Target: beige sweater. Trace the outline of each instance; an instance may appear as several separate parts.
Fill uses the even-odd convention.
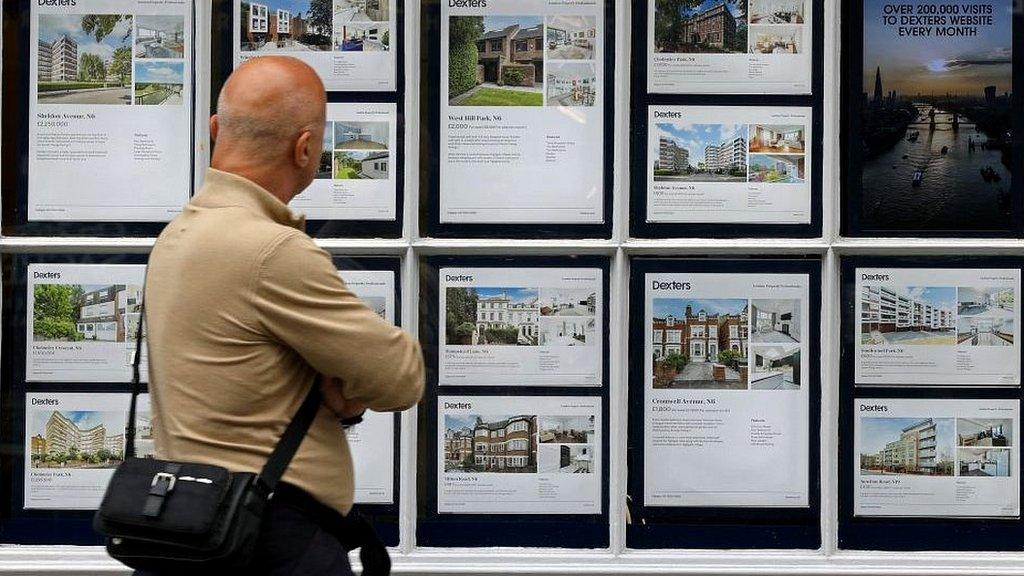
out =
[[[158,458],[218,464],[234,471],[258,472],[319,373],[344,379],[344,395],[378,411],[404,410],[418,402],[424,389],[423,355],[415,338],[380,319],[344,286],[329,256],[303,232],[304,220],[264,189],[241,177],[211,169],[201,190],[180,215],[170,222],[158,239],[150,256],[145,296],[153,428]],[[353,470],[349,448],[337,418],[323,406],[283,479],[340,512],[347,513],[353,501]]]

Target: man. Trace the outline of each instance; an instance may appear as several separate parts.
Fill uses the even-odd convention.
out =
[[[278,489],[267,514],[256,564],[246,575],[351,574],[346,555],[327,523],[350,510],[353,499],[352,461],[339,418],[355,417],[364,410],[395,411],[411,408],[422,397],[424,376],[422,353],[414,338],[381,319],[345,287],[328,255],[302,231],[305,222],[285,205],[312,182],[319,166],[326,111],[325,89],[314,71],[296,59],[264,56],[241,65],[225,83],[209,127],[216,144],[205,184],[180,215],[170,222],[158,239],[150,256],[145,297],[153,428],[158,458],[217,464],[234,471],[258,472],[315,381],[320,384],[326,400],[283,478],[287,490]]]

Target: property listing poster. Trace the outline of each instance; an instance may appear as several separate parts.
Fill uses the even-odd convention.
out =
[[[115,469],[123,462],[125,455],[125,435],[130,398],[128,394],[102,393],[79,394],[65,393],[31,393],[26,395],[24,465],[24,509],[92,510],[98,507]],[[137,411],[136,457],[153,457],[153,443],[148,396],[141,395]]]
[[[253,57],[269,55],[283,55],[298,58],[316,70],[328,91],[395,91],[396,87],[397,52],[400,40],[397,29],[396,4],[394,0],[234,0],[234,60],[236,66]]]
[[[511,397],[439,396],[438,401],[438,513],[486,514],[601,514],[602,443],[601,399],[597,397]]]
[[[442,90],[440,109],[440,219],[441,223],[603,223],[604,188],[604,2],[593,0],[454,0],[441,3],[441,79],[448,79],[447,98]]]
[[[80,0],[76,2],[31,2],[31,36],[28,163],[28,221],[113,221],[156,222],[169,221],[187,202],[191,191],[192,109],[192,2],[184,0]]]
[[[861,229],[910,231],[1003,230],[1019,225],[1012,215],[1013,195],[1010,182],[1021,174],[1014,174],[1012,126],[1020,112],[1019,94],[1013,94],[1013,45],[1021,46],[1022,38],[1013,39],[1013,17],[1020,19],[1019,3],[1008,0],[863,0],[862,69],[848,71],[853,81],[861,84],[849,111],[861,140],[847,145],[853,152],[853,189],[859,188],[859,206],[854,207]]]
[[[654,93],[688,93],[807,94],[811,92],[812,70],[812,0],[648,0],[648,91]]]
[[[1020,312],[1016,304],[1020,294],[1020,269],[943,269],[857,268],[856,273],[856,331],[855,384],[860,385],[961,386],[1020,386]]]
[[[292,207],[304,213],[311,220],[394,220],[396,216],[396,194],[395,157],[398,149],[397,138],[397,106],[393,103],[329,103],[319,170],[313,183],[290,202]]]
[[[811,139],[811,109],[807,107],[757,107],[649,106],[648,113],[647,222],[709,222],[799,224],[811,223],[811,165],[809,146]]]
[[[361,424],[348,428],[345,432],[353,460],[355,481],[355,504],[390,504],[394,502],[394,478],[393,474],[395,463],[394,445],[395,431],[393,414],[367,411]],[[342,278],[349,289],[388,322],[395,323],[395,275],[393,271],[365,270],[339,271]]]
[[[1018,517],[1020,512],[1020,455],[1017,447],[1020,431],[1019,400],[907,399],[860,399],[855,402],[855,451],[856,465],[854,495],[855,516],[982,517]]]
[[[807,341],[817,337],[808,323],[809,277],[803,274],[710,274],[654,273],[645,275],[645,391],[644,502],[646,506],[799,507],[809,506],[809,398],[810,364]]]
[[[439,308],[443,313],[443,321],[439,322],[439,385],[511,386],[602,386],[604,316],[603,305],[603,271],[596,268],[464,268],[446,267],[439,270]]]
[[[135,341],[141,314],[145,265],[51,264],[36,263],[28,265],[26,304],[26,382],[130,382],[136,345]],[[141,360],[141,373],[143,380],[148,379],[145,354]]]

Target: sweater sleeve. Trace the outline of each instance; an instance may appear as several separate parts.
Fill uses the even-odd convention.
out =
[[[424,390],[424,363],[419,343],[409,334],[383,320],[346,287],[329,255],[302,233],[289,233],[269,248],[258,271],[252,292],[258,321],[266,332],[301,355],[314,369],[325,375],[340,378],[343,382],[343,394],[346,398],[359,401],[375,411],[405,410],[418,402]]]

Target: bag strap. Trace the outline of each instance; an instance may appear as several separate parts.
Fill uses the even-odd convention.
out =
[[[145,280],[143,286],[143,301],[140,307],[139,319],[136,333],[135,352],[133,360],[132,369],[131,397],[127,424],[125,434],[125,460],[135,457],[136,415],[138,395],[141,391],[140,374],[140,365],[142,352],[143,326],[145,315],[145,300],[144,296]]]
[[[315,379],[302,404],[288,425],[256,480],[257,487],[261,489],[265,497],[270,497],[301,444],[317,414],[322,402],[321,394]],[[125,434],[125,459],[134,457],[135,451],[137,398],[141,392],[140,370],[145,312],[145,280],[143,286],[143,301],[140,307],[140,315],[136,334],[135,351],[132,367],[131,397],[127,424]]]
[[[304,439],[322,404],[322,400],[319,385],[314,381],[302,404],[285,430],[256,480],[256,486],[263,491],[264,496],[271,497],[276,489],[277,485]]]

